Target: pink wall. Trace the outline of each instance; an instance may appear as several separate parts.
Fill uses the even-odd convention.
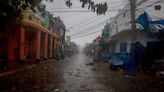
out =
[[[40,30],[36,30],[36,59],[39,60],[40,58],[40,44],[41,34]]]
[[[44,59],[45,59],[49,58],[47,57],[48,49],[48,34],[46,33],[44,33]]]
[[[19,30],[20,36],[20,41],[19,46],[20,46],[19,50],[20,56],[20,60],[25,60],[25,29],[22,27],[21,26]]]
[[[16,57],[15,53],[15,49],[19,47],[18,44],[19,40],[18,42],[19,38],[19,35],[18,30],[19,29],[13,28],[14,31],[10,31],[10,33],[8,39],[8,57],[9,61],[15,61]],[[19,52],[17,55],[19,56]],[[18,48],[17,50],[19,51]]]

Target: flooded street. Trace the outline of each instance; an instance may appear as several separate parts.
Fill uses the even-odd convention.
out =
[[[12,74],[1,77],[0,82],[0,91],[5,92],[11,91],[12,92],[109,92],[109,90],[104,84],[96,82],[95,76],[97,76],[98,75],[93,72],[95,69],[96,68],[89,66],[91,65],[85,65],[90,62],[91,62],[91,59],[87,58],[82,52],[78,54],[65,59],[65,60],[56,61],[52,60],[53,61],[44,62],[44,61],[39,64],[36,64],[32,65],[33,67],[28,66],[25,70],[22,70]]]
[[[63,73],[64,79],[64,83],[62,85],[62,89],[64,89],[69,92],[108,92],[108,88],[104,87],[106,86],[102,84],[97,82],[94,76],[97,75],[91,70],[94,70],[94,68],[89,65],[85,65],[90,62],[91,62],[91,59],[89,59],[81,52],[80,54],[76,55],[70,59],[69,58],[67,63],[66,61],[67,64],[65,64],[65,68],[62,69],[64,69]]]
[[[0,92],[164,92],[164,0],[0,0],[0,76]]]
[[[99,62],[92,65],[87,64],[93,60],[82,53],[84,52],[80,52],[80,53],[67,58],[64,60],[57,61],[55,60],[47,61],[43,61],[38,64],[34,64],[22,70],[3,76],[1,76],[0,81],[0,92],[132,92],[130,91],[137,92],[163,92],[164,88],[164,83],[163,79],[156,79],[155,77],[146,75],[142,75],[138,74],[137,76],[133,77],[126,77],[123,75],[121,75],[114,71],[109,70],[108,64],[103,62]]]

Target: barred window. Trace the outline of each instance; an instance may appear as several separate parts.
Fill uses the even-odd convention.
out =
[[[161,10],[161,5],[156,5],[154,6],[155,10]]]

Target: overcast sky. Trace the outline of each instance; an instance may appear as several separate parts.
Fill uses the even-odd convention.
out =
[[[99,17],[96,13],[90,12],[60,12],[62,11],[84,11],[88,10],[86,6],[86,8],[81,8],[81,2],[80,4],[79,0],[71,0],[73,4],[73,5],[71,8],[67,7],[65,3],[66,0],[54,0],[54,2],[52,3],[42,2],[46,4],[46,10],[48,11],[52,11],[49,13],[53,13],[54,16],[60,16],[65,25],[67,30],[70,30],[66,32],[66,36],[67,35],[71,36],[71,40],[78,44],[78,45],[83,46],[87,43],[91,43],[98,35],[101,35],[101,32],[104,26],[107,22],[110,22],[110,18],[116,15],[117,13],[118,12],[114,10],[117,10],[123,7],[127,2],[127,0],[94,0],[96,3],[101,2],[107,1],[108,5],[108,9],[109,11],[104,15],[99,15]],[[55,11],[59,11],[59,12],[55,12]]]

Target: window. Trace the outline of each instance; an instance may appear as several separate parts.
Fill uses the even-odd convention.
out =
[[[126,12],[124,12],[123,17],[126,17]]]
[[[161,10],[161,5],[155,5],[154,9],[155,7],[155,10]]]

